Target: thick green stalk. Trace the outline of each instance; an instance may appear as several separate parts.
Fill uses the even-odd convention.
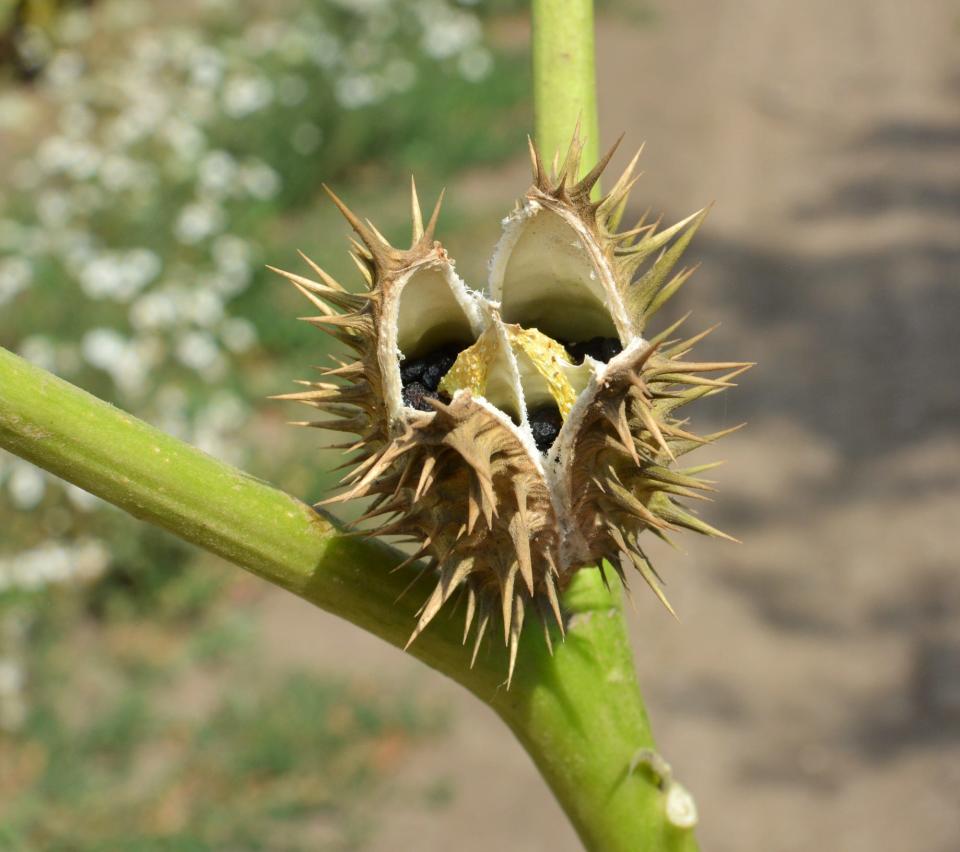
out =
[[[589,849],[697,850],[693,831],[673,829],[664,818],[663,795],[657,795],[648,777],[642,783],[628,776],[631,756],[624,744],[633,742],[637,748],[653,749],[653,740],[626,635],[621,598],[605,589],[599,572],[581,572],[564,602],[573,610],[590,611],[585,601],[594,596],[599,608],[603,610],[602,624],[594,627],[586,653],[592,661],[582,688],[588,690],[601,679],[618,681],[617,734],[608,738],[608,728],[597,720],[584,720],[588,732],[580,758],[586,765],[581,771],[595,788],[589,802],[582,801],[583,791],[569,798],[571,788],[563,774],[565,768],[554,761],[536,758],[537,749],[527,747]],[[534,104],[536,141],[545,158],[563,154],[577,128],[585,141],[581,167],[588,170],[599,157],[599,126],[596,96],[593,0],[532,0],[532,39]],[[611,791],[607,802],[601,805],[595,794],[605,788]],[[568,645],[579,643],[579,636],[567,640]],[[610,587],[618,586],[613,577]]]
[[[227,559],[398,646],[404,646],[427,588],[401,594],[418,569],[389,570],[402,558],[396,550],[375,542],[340,534],[331,523],[298,500],[171,437],[0,348],[0,446],[97,495],[132,514]],[[671,828],[664,818],[663,795],[645,772],[628,773],[629,760],[638,748],[652,746],[648,724],[636,685],[615,582],[608,591],[595,571],[583,571],[564,598],[570,617],[567,637],[551,656],[539,631],[526,630],[512,688],[505,690],[506,655],[501,643],[491,640],[472,670],[456,618],[437,618],[410,649],[419,659],[462,684],[499,713],[530,754],[572,820],[587,847],[593,850],[693,850],[690,835]]]
[[[578,122],[585,144],[582,162],[589,169],[598,158],[599,136],[596,99],[593,0],[532,0],[533,25],[532,30],[533,76],[535,133],[538,144],[547,164],[556,152],[562,157],[571,139]]]

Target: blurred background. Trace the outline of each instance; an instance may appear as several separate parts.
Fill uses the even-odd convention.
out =
[[[648,207],[674,220],[714,200],[717,205],[688,254],[704,265],[671,309],[699,327],[723,322],[701,354],[760,362],[735,391],[699,405],[694,422],[704,432],[748,420],[748,427],[702,457],[727,459],[708,519],[745,541],[740,546],[685,540],[686,552],[656,551],[680,625],[639,589],[630,615],[639,669],[662,752],[699,801],[703,847],[714,852],[901,849],[955,852],[960,846],[960,562],[952,545],[960,498],[960,8],[953,2],[726,0],[613,0],[599,5],[598,58],[603,143],[627,131],[627,148],[647,143],[628,219]],[[480,286],[501,219],[528,184],[525,141],[530,122],[527,5],[521,0],[196,0],[171,5],[134,0],[2,0],[0,17],[0,345],[309,501],[327,494],[337,460],[318,451],[318,435],[284,425],[301,412],[266,400],[324,360],[326,338],[296,319],[306,304],[263,268],[265,263],[299,270],[298,248],[351,282],[345,226],[319,190],[324,180],[396,241],[408,234],[406,183],[415,172],[425,205],[448,186],[439,234],[467,281]],[[484,706],[394,649],[0,452],[0,850],[578,850],[576,838],[520,748]]]

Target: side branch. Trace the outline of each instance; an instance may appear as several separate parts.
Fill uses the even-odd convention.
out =
[[[416,621],[417,594],[400,595],[419,569],[415,566],[391,571],[404,557],[386,545],[340,534],[331,522],[289,495],[207,455],[0,348],[0,446],[115,505],[312,602],[401,648]],[[631,769],[631,756],[653,745],[642,701],[635,682],[630,651],[619,608],[619,592],[614,578],[607,589],[597,571],[581,571],[564,598],[569,621],[566,639],[551,656],[539,631],[525,632],[513,687],[505,690],[506,652],[501,644],[490,641],[472,670],[455,618],[439,618],[411,646],[412,654],[473,692],[503,718],[532,757],[589,849],[616,852],[641,848],[652,852],[695,851],[692,835],[668,823],[664,793],[651,773]]]

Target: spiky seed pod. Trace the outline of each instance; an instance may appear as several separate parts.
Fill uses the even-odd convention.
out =
[[[683,506],[713,489],[699,474],[711,466],[676,468],[678,457],[720,436],[692,435],[674,413],[684,404],[727,388],[750,363],[706,363],[683,360],[705,333],[680,341],[671,339],[679,323],[648,340],[643,335],[650,318],[686,281],[692,270],[672,271],[707,211],[701,211],[666,229],[642,220],[628,231],[616,231],[635,177],[636,156],[608,194],[596,202],[590,195],[617,145],[578,182],[582,143],[576,135],[564,160],[548,171],[531,143],[533,184],[505,222],[484,293],[468,289],[434,235],[440,202],[424,228],[415,186],[412,190],[413,237],[409,249],[398,249],[327,190],[359,237],[352,254],[367,286],[363,293],[350,292],[307,259],[318,281],[280,270],[320,311],[308,319],[354,352],[353,360],[339,361],[305,391],[280,397],[310,403],[331,417],[306,424],[355,434],[356,438],[337,447],[355,453],[341,493],[327,502],[373,498],[363,521],[378,520],[370,534],[406,536],[420,545],[409,561],[425,558],[438,583],[422,606],[411,643],[455,592],[462,589],[466,599],[465,641],[474,630],[474,658],[489,625],[499,622],[510,650],[510,679],[527,610],[539,617],[549,642],[551,621],[564,628],[559,597],[575,571],[607,559],[625,580],[634,567],[672,613],[639,539],[645,530],[662,537],[680,528],[727,538]]]

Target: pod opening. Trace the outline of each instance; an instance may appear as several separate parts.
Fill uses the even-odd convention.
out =
[[[528,412],[528,420],[536,447],[543,454],[547,454],[559,435],[564,421],[559,408],[554,402],[536,407]]]
[[[436,266],[420,270],[413,274],[405,284],[401,295],[397,319],[397,345],[405,361],[426,358],[440,349],[459,345],[461,351],[474,341],[473,328],[465,308],[453,288],[460,283],[448,268]]]
[[[439,388],[441,381],[453,365],[459,353],[474,343],[475,336],[468,308],[469,296],[450,266],[437,264],[417,270],[406,282],[401,293],[397,315],[397,347],[399,355],[400,397],[403,405],[420,411],[431,412],[430,398],[450,402],[450,395]]]
[[[563,346],[575,364],[582,364],[587,355],[597,361],[606,363],[623,351],[623,346],[617,337],[596,336],[585,340],[573,341],[559,341]]]
[[[520,223],[512,246],[503,246],[506,250],[494,289],[499,291],[503,321],[537,329],[557,341],[583,341],[598,337],[619,339],[618,331],[594,263],[576,230],[553,211],[542,209]]]

